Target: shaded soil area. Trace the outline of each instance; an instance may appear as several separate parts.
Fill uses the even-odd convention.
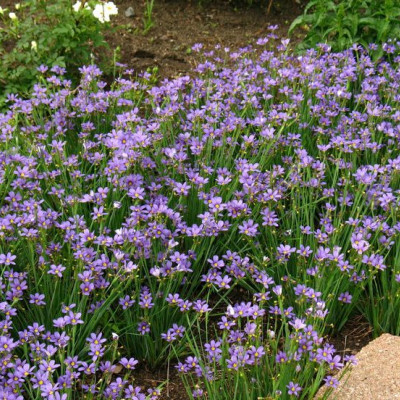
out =
[[[145,0],[114,0],[119,9],[119,15],[113,19],[113,24],[116,30],[106,36],[112,48],[120,47],[119,57],[120,61],[138,72],[143,71],[150,67],[157,67],[160,78],[173,77],[188,73],[196,62],[196,54],[191,52],[191,47],[196,43],[202,43],[207,50],[213,49],[215,45],[220,44],[225,47],[240,48],[267,34],[267,26],[272,25],[278,25],[277,34],[285,37],[292,21],[302,13],[305,1],[296,0],[277,0],[267,1],[249,6],[243,6],[243,1],[237,6],[229,0],[203,1],[202,6],[200,0],[155,0],[151,19],[154,24],[147,33],[144,33]],[[298,42],[302,32],[292,35],[292,41]],[[129,7],[133,9],[134,15],[128,18],[125,14]]]
[[[373,331],[367,320],[362,315],[358,315],[348,320],[348,321],[340,332],[334,336],[327,339],[329,342],[334,345],[338,352],[341,356],[348,355],[355,355],[364,347],[370,343],[373,339]]]
[[[144,392],[149,388],[155,388],[164,383],[159,400],[188,400],[189,398],[183,383],[178,373],[174,367],[174,363],[172,361],[169,372],[165,367],[156,371],[152,371],[142,368],[135,371],[134,378],[135,378],[134,385],[139,386],[146,390],[142,391]]]

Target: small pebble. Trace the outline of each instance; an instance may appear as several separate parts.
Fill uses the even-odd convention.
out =
[[[135,12],[133,8],[134,7],[128,7],[125,11],[125,16],[129,18],[131,18],[135,16]]]

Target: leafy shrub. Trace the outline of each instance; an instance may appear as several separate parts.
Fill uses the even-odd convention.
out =
[[[339,51],[349,47],[354,43],[362,44],[366,49],[370,44],[381,45],[391,39],[400,38],[400,3],[396,0],[310,0],[305,9],[304,14],[295,19],[291,25],[289,32],[301,26],[307,28],[308,32],[306,37],[300,48],[308,48],[313,47],[318,43],[327,43],[332,46],[333,50]],[[382,47],[378,48],[377,56],[382,55]]]
[[[104,15],[109,22],[109,14],[103,11],[103,7],[110,7],[112,3],[84,2],[77,2],[72,6],[71,0],[56,0],[51,2],[44,0],[28,0],[21,3],[13,13],[6,9],[1,9],[0,50],[1,61],[0,66],[0,102],[4,102],[4,94],[13,92],[26,93],[32,86],[36,79],[37,67],[42,64],[53,66],[67,67],[69,74],[76,74],[78,67],[91,62],[94,50],[106,45],[102,32],[106,26]]]

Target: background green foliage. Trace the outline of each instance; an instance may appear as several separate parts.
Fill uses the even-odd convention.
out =
[[[83,8],[78,12],[73,11],[71,0],[54,0],[50,2],[45,0],[25,0],[18,10],[5,10],[1,13],[0,38],[0,106],[2,105],[6,94],[14,92],[25,93],[29,90],[36,79],[37,67],[42,64],[50,66],[58,65],[67,68],[70,73],[76,71],[78,67],[91,62],[92,54],[96,48],[106,45],[102,32],[107,25],[103,24],[93,17],[92,12]],[[10,18],[9,13],[15,11],[16,19]]]
[[[400,0],[311,0],[305,8],[304,14],[294,20],[289,30],[289,33],[301,26],[308,29],[308,33],[300,48],[307,48],[314,47],[317,43],[326,42],[331,45],[334,51],[339,51],[349,47],[354,43],[358,43],[366,47],[371,43],[381,44],[385,43],[388,39],[400,38]],[[380,46],[378,50],[378,55],[382,54]]]

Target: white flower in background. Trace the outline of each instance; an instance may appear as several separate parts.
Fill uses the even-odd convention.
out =
[[[105,18],[103,5],[99,4],[97,4],[94,9],[93,12],[93,16],[98,19],[101,23],[103,23],[107,20]]]
[[[176,247],[179,243],[175,241],[172,239],[170,240],[169,240],[168,244],[168,248],[171,248],[169,249]]]
[[[12,12],[10,13],[9,14],[9,18],[13,20],[16,20],[17,18],[16,14]]]
[[[4,14],[4,10],[0,5],[0,14],[3,15]]]
[[[79,11],[82,7],[82,3],[81,1],[77,1],[72,7],[75,12],[79,12]],[[84,8],[87,10],[90,10],[91,9],[89,5],[87,4],[86,3]]]
[[[103,4],[97,4],[94,9],[93,12],[93,16],[98,19],[102,23],[111,21],[110,20],[110,16],[112,15],[116,15],[118,14],[118,10],[114,3],[112,2],[107,2]]]
[[[106,2],[104,5],[105,10],[105,14],[109,15],[107,16],[113,15],[117,15],[118,13],[118,9],[114,3],[112,2]]]
[[[15,3],[15,9],[18,10],[19,10],[21,5],[19,4],[21,3],[17,3],[16,5]]]
[[[31,48],[33,51],[37,51],[37,42],[35,41],[31,41]]]
[[[81,1],[77,1],[72,7],[75,12],[78,12],[80,9],[82,4]]]

